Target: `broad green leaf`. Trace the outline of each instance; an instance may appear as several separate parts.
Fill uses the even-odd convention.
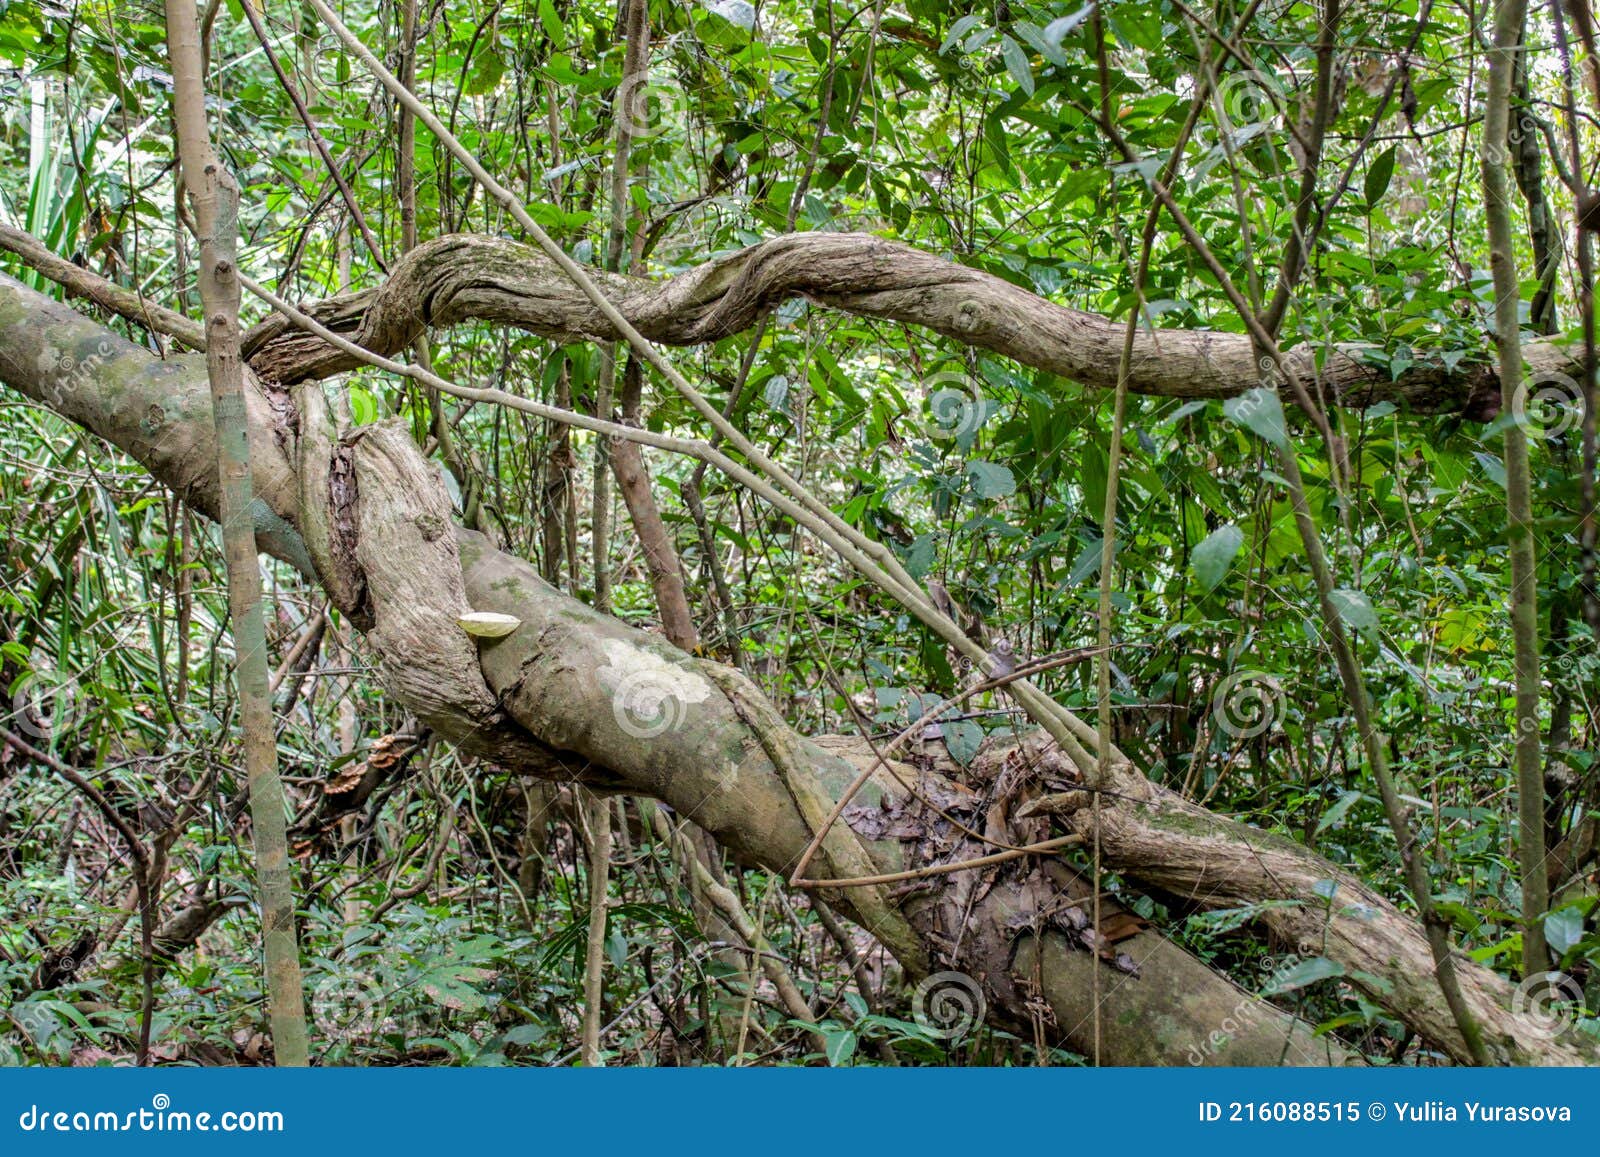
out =
[[[1009,36],[1003,36],[1001,45],[1002,55],[1008,72],[1026,96],[1032,96],[1035,90],[1035,83],[1026,54],[1018,42]]]
[[[950,31],[938,50],[940,55],[945,55],[973,28],[977,25],[982,18],[979,14],[969,14],[958,19],[952,26]]]
[[[1005,497],[1014,493],[1016,488],[1014,475],[1009,468],[1001,464],[980,460],[969,462],[966,471],[974,491],[980,498],[990,500]]]
[[[1331,599],[1341,619],[1351,628],[1358,631],[1376,629],[1379,623],[1377,614],[1367,595],[1363,592],[1349,588],[1338,588],[1332,592]]]
[[[494,90],[505,73],[506,68],[504,60],[494,48],[487,46],[477,52],[473,60],[473,65],[463,89],[465,95],[484,95]]]
[[[1545,936],[1550,947],[1559,955],[1563,955],[1582,940],[1584,932],[1584,920],[1580,911],[1575,907],[1566,907],[1547,914],[1543,921]]]
[[[710,12],[744,30],[748,31],[754,28],[757,16],[755,7],[744,0],[701,0],[702,5]]]
[[[1289,445],[1286,422],[1281,403],[1276,391],[1263,387],[1255,387],[1236,397],[1225,400],[1223,407],[1225,416],[1230,420],[1245,427],[1269,443],[1281,449],[1287,449]]]
[[[349,388],[348,395],[353,422],[357,425],[367,425],[377,420],[378,412],[377,403],[372,394],[364,386],[353,385]]]
[[[916,538],[906,552],[904,565],[913,578],[920,579],[932,568],[936,554],[934,537],[930,534],[924,533]]]
[[[1323,815],[1316,826],[1315,832],[1319,834],[1328,828],[1334,825],[1345,815],[1356,802],[1363,798],[1363,793],[1356,790],[1346,791]]]
[[[825,1044],[827,1060],[831,1066],[837,1067],[847,1064],[856,1052],[857,1040],[856,1033],[848,1029],[826,1028],[820,1031]]]
[[[969,766],[976,757],[984,736],[982,728],[971,720],[956,720],[941,723],[943,736],[948,753],[960,766]]]
[[[1229,524],[1214,531],[1195,548],[1192,557],[1192,567],[1203,594],[1213,590],[1223,581],[1242,547],[1244,539],[1242,530],[1236,524]]]
[[[1322,980],[1344,975],[1344,966],[1333,960],[1320,956],[1301,961],[1285,972],[1275,975],[1272,982],[1262,990],[1261,996],[1271,996],[1293,991]]]
[[[1046,41],[1055,46],[1059,46],[1065,37],[1073,33],[1088,17],[1092,13],[1094,5],[1090,4],[1071,14],[1052,21],[1043,28],[1043,35]]]
[[[1390,184],[1395,166],[1397,144],[1391,147],[1377,157],[1370,166],[1366,175],[1364,185],[1364,198],[1369,209],[1380,201]]]

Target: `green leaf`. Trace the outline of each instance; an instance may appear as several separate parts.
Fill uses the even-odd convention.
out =
[[[977,14],[970,14],[960,18],[953,24],[949,33],[939,48],[939,55],[944,55],[962,39],[971,29],[977,25],[982,17]]]
[[[942,722],[941,726],[946,747],[952,759],[962,766],[969,766],[976,757],[984,736],[982,728],[974,722],[969,720]]]
[[[745,0],[701,0],[702,5],[710,12],[744,30],[748,31],[754,28],[756,20],[756,8]]]
[[[1289,444],[1285,417],[1277,392],[1264,387],[1256,387],[1236,397],[1225,401],[1223,407],[1225,416],[1231,421],[1243,426],[1279,449],[1287,449]]]
[[[1008,72],[1026,96],[1032,96],[1035,90],[1035,84],[1026,54],[1018,42],[1009,36],[1003,36],[1001,46],[1002,55]]]
[[[1014,493],[1016,488],[1014,475],[1009,468],[1001,464],[980,460],[968,462],[966,471],[975,492],[979,498],[990,500],[1005,497]]]
[[[820,1031],[825,1044],[827,1060],[831,1066],[837,1067],[847,1064],[856,1052],[857,1038],[854,1031],[847,1029],[832,1029],[826,1028]]]
[[[1045,40],[1055,46],[1059,46],[1064,38],[1076,30],[1087,18],[1093,10],[1093,3],[1070,15],[1056,19],[1045,26],[1043,33]]]
[[[1322,816],[1314,830],[1317,835],[1337,823],[1363,795],[1361,791],[1352,790],[1344,793]]]
[[[549,1029],[544,1024],[518,1024],[505,1032],[503,1038],[506,1043],[525,1046],[538,1044],[549,1035]]]
[[[538,11],[541,24],[554,49],[559,51],[565,47],[565,34],[564,25],[551,0],[539,0]]]
[[[788,403],[790,383],[786,375],[780,374],[775,374],[766,381],[763,391],[763,398],[770,407],[787,415],[790,413]]]
[[[505,72],[505,63],[497,51],[490,47],[485,47],[476,53],[473,60],[473,65],[463,90],[466,95],[483,95],[492,91],[499,83]]]
[[[354,425],[365,425],[376,421],[378,414],[378,406],[373,396],[364,386],[353,385],[349,388],[348,395]]]
[[[1545,936],[1550,947],[1558,954],[1563,956],[1583,939],[1584,921],[1581,912],[1575,907],[1566,907],[1547,914],[1543,921]]]
[[[448,963],[434,967],[423,973],[418,982],[418,987],[435,1002],[452,1010],[473,1012],[482,1010],[487,1005],[481,993],[471,983],[490,979],[493,974],[488,970],[468,965]]]
[[[1242,547],[1244,539],[1242,530],[1236,524],[1229,524],[1215,530],[1195,548],[1192,557],[1192,565],[1203,594],[1211,592],[1223,581]]]
[[[1379,623],[1377,614],[1370,600],[1363,592],[1348,588],[1339,588],[1332,592],[1330,598],[1340,617],[1348,626],[1357,631],[1377,629]]]
[[[936,555],[936,545],[932,534],[924,533],[916,538],[906,552],[904,564],[908,573],[915,579],[921,579],[932,568]]]
[[[1395,166],[1397,145],[1392,146],[1373,161],[1366,174],[1364,186],[1364,195],[1369,211],[1383,196],[1391,182]]]
[[[1276,976],[1273,982],[1262,990],[1261,996],[1276,995],[1295,990],[1325,979],[1344,975],[1344,967],[1337,962],[1321,956],[1301,961],[1288,971]]]

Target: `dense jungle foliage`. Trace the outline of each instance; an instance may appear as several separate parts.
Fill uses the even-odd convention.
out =
[[[1588,275],[1579,220],[1600,154],[1584,3],[1527,11],[1504,137],[1519,341],[1559,351],[1501,398],[1484,154],[1495,15],[1483,0],[1138,0],[945,4],[926,0],[649,0],[630,47],[629,0],[347,0],[335,11],[582,268],[667,281],[786,234],[871,233],[1111,323],[1090,383],[1003,352],[1038,322],[1022,309],[989,345],[902,320],[858,286],[781,294],[733,332],[671,350],[672,362],[749,440],[909,573],[991,656],[983,671],[851,565],[818,533],[719,468],[646,446],[647,491],[681,571],[692,631],[662,626],[658,544],[611,474],[619,440],[365,366],[329,378],[335,412],[358,430],[399,417],[437,468],[460,520],[576,598],[748,675],[800,736],[910,737],[904,758],[961,771],[1035,724],[1002,685],[968,694],[976,682],[1046,659],[1036,684],[1099,730],[1153,783],[1333,861],[1416,918],[1407,860],[1421,864],[1437,919],[1461,957],[1489,966],[1555,1026],[1594,1036],[1600,989],[1594,394],[1582,371]],[[1036,999],[1032,1017],[981,1017],[984,992],[963,975],[948,999],[817,894],[702,837],[659,801],[533,777],[448,742],[385,689],[359,626],[295,566],[262,557],[268,660],[312,1057],[319,1064],[549,1065],[581,1060],[586,978],[599,974],[598,1055],[606,1064],[1085,1064],[1095,1051]],[[272,1063],[259,902],[221,532],[140,462],[22,392],[0,390],[0,850],[0,1064],[94,1064],[134,1058],[148,977],[150,1059],[207,1065]],[[301,306],[386,285],[410,247],[453,233],[528,242],[528,232],[303,0],[215,0],[201,9],[209,129],[239,188],[239,268]],[[200,319],[199,250],[182,204],[166,16],[153,0],[0,0],[0,226],[163,308]],[[1430,1065],[1453,1055],[1380,999],[1384,985],[1330,950],[1264,934],[1281,896],[1215,907],[1176,887],[1142,887],[1084,843],[1058,852],[1127,913],[1367,1064]],[[391,354],[461,386],[497,390],[671,437],[723,441],[703,414],[622,343],[558,340],[481,315],[395,342]],[[1254,335],[1241,314],[1271,319],[1259,379],[1189,394],[1182,360],[1164,389],[1115,390],[1123,327],[1185,335]],[[1519,642],[1512,597],[1518,470],[1531,491],[1536,634]],[[1544,898],[1527,906],[1517,738],[1534,736]],[[97,303],[75,307],[164,356],[178,345]],[[1371,374],[1371,394],[1343,396],[1320,372],[1341,357]],[[1322,600],[1294,507],[1303,496],[1333,587]],[[135,874],[155,888],[156,954],[142,957]],[[1345,638],[1373,714],[1365,735],[1333,641]],[[1296,404],[1273,355],[1302,353],[1311,410]],[[1111,986],[1139,971],[1104,924],[1099,930]],[[59,280],[0,252],[5,273],[60,298]],[[1406,826],[1397,831],[1368,739],[1381,749]],[[644,731],[680,724],[672,700],[643,704]],[[608,862],[604,919],[591,919],[596,856]],[[246,292],[246,328],[273,311]],[[1116,560],[1101,579],[1109,509]],[[105,807],[52,768],[83,776]]]

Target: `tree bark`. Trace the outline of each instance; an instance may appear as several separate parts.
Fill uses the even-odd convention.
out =
[[[736,672],[695,658],[553,591],[530,565],[497,551],[478,534],[449,528],[450,503],[433,469],[395,422],[364,427],[337,441],[319,387],[307,385],[289,403],[277,390],[250,389],[264,548],[316,575],[371,640],[385,684],[417,716],[464,748],[526,775],[579,777],[592,788],[652,796],[705,827],[743,861],[785,873],[805,849],[832,802],[857,773],[849,747],[796,737]],[[891,949],[914,977],[952,966],[975,977],[1001,1020],[1028,1025],[1042,995],[1064,1040],[1085,1047],[1090,969],[1104,969],[1105,1062],[1179,1061],[1220,1032],[1223,1041],[1194,1055],[1205,1063],[1276,1063],[1286,1047],[1296,1063],[1329,1059],[1328,1043],[1238,989],[1147,928],[1114,946],[1138,967],[1137,977],[1087,951],[1076,918],[1062,915],[1083,886],[1062,860],[1038,857],[936,877],[918,891],[887,896],[878,888],[829,889],[838,904]],[[1129,800],[1099,809],[1107,865],[1145,882],[1218,908],[1288,897],[1300,906],[1270,909],[1262,919],[1296,951],[1315,944],[1378,1002],[1434,1042],[1461,1053],[1436,992],[1423,932],[1359,881],[1301,847],[1198,809],[1118,764],[1115,788]],[[201,377],[195,358],[157,360],[64,307],[0,278],[0,379],[115,442],[206,514],[218,509]],[[967,860],[991,848],[963,845],[882,772],[826,842],[817,870],[837,878]],[[1554,1039],[1513,1007],[1510,986],[1485,968],[1463,963],[1463,979],[1498,1061],[1592,1063],[1594,1046],[1568,1035]],[[516,615],[523,625],[506,639],[474,644],[453,622],[468,607]],[[931,768],[899,768],[924,795],[956,813],[971,804],[962,788]],[[1041,774],[1072,786],[1070,763],[1048,745],[1036,754]],[[641,688],[656,709],[648,727],[631,714]],[[98,360],[91,375],[59,371],[80,354]],[[1351,901],[1329,913],[1325,881]],[[1060,817],[1081,831],[1087,808]]]
[[[309,1061],[286,830],[285,799],[276,764],[276,743],[261,600],[261,580],[251,513],[254,491],[240,348],[240,286],[236,272],[238,188],[212,148],[205,114],[202,53],[193,0],[167,0],[167,49],[173,73],[177,131],[184,181],[190,192],[200,248],[199,290],[204,318],[219,502],[235,650],[242,739],[249,781],[250,809],[261,898],[268,998],[275,1060],[281,1066],[304,1067]]]
[[[707,828],[744,862],[784,872],[811,841],[811,822],[748,722],[701,671],[719,670],[552,590],[530,565],[497,551],[479,534],[449,527],[450,503],[434,471],[395,422],[361,428],[349,446],[337,443],[319,386],[296,391],[297,409],[246,377],[257,500],[252,506],[260,548],[321,580],[342,610],[367,632],[386,685],[419,718],[470,752],[522,773],[549,779],[579,779],[597,790],[649,795]],[[217,517],[219,497],[203,362],[185,354],[162,361],[71,310],[0,274],[0,380],[131,453],[203,515]],[[980,980],[999,1019],[1016,1025],[1030,1024],[1030,992],[1044,994],[1063,1041],[1085,1047],[1090,969],[1109,969],[1049,921],[1062,907],[1063,890],[1024,862],[988,876],[971,871],[940,877],[940,888],[890,908],[851,889],[834,897],[838,907],[888,943],[914,977],[941,963],[967,969]],[[1105,1063],[1154,1063],[1160,1059],[1212,1064],[1343,1063],[1349,1054],[1146,928],[1117,946],[1138,963],[1139,976],[1107,971],[1103,1015],[1120,1028],[1103,1043]],[[660,736],[641,738],[620,729],[616,690],[621,679],[641,671],[649,678],[683,679],[678,724]],[[816,804],[854,779],[857,767],[836,751],[787,736],[801,754],[795,790]],[[454,617],[466,608],[511,610],[524,624],[510,639],[479,646],[455,626]],[[917,857],[896,840],[847,837],[869,867],[897,871]],[[984,897],[968,912],[938,902],[947,887]],[[1018,986],[1018,962],[1026,964],[1029,989]]]
[[[1544,787],[1540,727],[1541,667],[1537,611],[1537,565],[1528,443],[1524,427],[1526,403],[1522,389],[1523,361],[1519,313],[1521,300],[1511,223],[1507,146],[1512,93],[1526,14],[1526,0],[1498,0],[1494,5],[1494,42],[1489,55],[1489,84],[1486,98],[1482,166],[1490,265],[1495,295],[1495,326],[1504,406],[1516,418],[1503,429],[1515,676],[1515,758],[1518,799],[1518,855],[1522,893],[1523,969],[1527,977],[1545,971],[1550,963],[1542,924],[1549,901],[1545,842]]]
[[[1125,326],[1097,315],[1056,305],[1004,280],[892,241],[865,234],[811,233],[778,237],[660,282],[593,270],[589,273],[635,329],[655,343],[684,346],[713,342],[744,332],[769,310],[795,295],[843,312],[917,325],[1096,388],[1114,389]],[[504,238],[452,234],[426,242],[400,262],[383,286],[306,307],[315,319],[375,353],[393,355],[426,329],[475,319],[505,323],[560,342],[615,341],[619,335],[581,291],[540,251]],[[1329,400],[1352,407],[1392,400],[1419,412],[1459,412],[1483,420],[1500,410],[1498,382],[1486,358],[1466,361],[1453,370],[1423,358],[1393,381],[1384,352],[1368,345],[1335,344],[1318,367],[1319,347],[1302,346],[1288,352],[1285,360],[1304,382],[1320,381]],[[1191,399],[1227,398],[1259,385],[1262,375],[1249,335],[1210,331],[1139,329],[1130,366],[1129,390],[1138,394]],[[288,385],[356,368],[355,358],[273,316],[246,335],[245,356],[262,377]],[[1551,342],[1536,342],[1524,351],[1532,369],[1576,373],[1575,354]]]

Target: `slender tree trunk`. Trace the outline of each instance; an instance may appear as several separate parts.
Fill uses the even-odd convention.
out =
[[[201,46],[192,0],[166,0],[167,34],[183,177],[191,195],[200,250],[199,290],[203,310],[220,492],[220,508],[236,654],[236,672],[263,917],[268,997],[275,1056],[281,1066],[305,1066],[309,1059],[286,832],[285,797],[278,774],[253,511],[254,493],[238,319],[240,288],[236,266],[238,188],[212,148],[206,120]]]
[[[647,65],[647,0],[621,0],[621,21],[626,39],[623,75],[613,107],[617,137],[611,177],[612,204],[605,265],[613,273],[619,268],[627,211],[627,192],[633,111],[639,79]],[[583,1027],[583,1053],[585,1064],[599,1064],[599,1028],[606,898],[608,887],[611,838],[609,802],[596,796],[585,801],[589,821],[590,901],[591,905],[585,979],[586,1006]],[[610,477],[613,448],[607,438],[594,439],[592,531],[594,574],[594,606],[607,614],[611,607],[610,540]],[[601,349],[595,405],[596,417],[611,420],[618,362],[616,343],[606,343]]]
[[[600,1037],[603,1014],[604,947],[608,910],[609,874],[612,839],[610,798],[585,792],[586,800],[585,812],[586,842],[589,864],[589,916],[584,981],[584,1007],[581,1056],[584,1066],[598,1067],[603,1064],[600,1051]]]
[[[1507,145],[1511,100],[1526,13],[1526,0],[1497,0],[1494,9],[1494,45],[1490,53],[1482,158],[1482,174],[1495,300],[1495,333],[1504,408],[1516,418],[1503,430],[1511,580],[1511,606],[1515,675],[1515,760],[1518,789],[1519,840],[1518,849],[1522,896],[1524,973],[1531,976],[1549,967],[1542,920],[1548,907],[1548,883],[1545,863],[1543,771],[1541,761],[1539,712],[1541,680],[1537,614],[1537,560],[1535,551],[1528,443],[1523,423],[1526,407],[1519,315],[1520,291],[1515,263],[1507,163]]]

